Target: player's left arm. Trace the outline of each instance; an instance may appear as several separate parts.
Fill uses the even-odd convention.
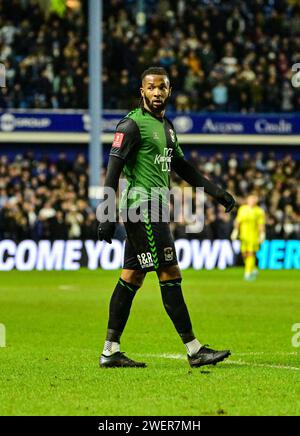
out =
[[[232,195],[221,188],[215,184],[211,182],[192,166],[189,162],[184,159],[184,154],[179,144],[177,137],[176,132],[173,125],[170,120],[168,120],[170,124],[175,135],[175,140],[173,152],[173,157],[171,167],[181,178],[194,187],[203,187],[205,192],[211,196],[215,199],[221,204],[225,207],[225,212],[230,212],[235,205],[235,200]]]
[[[174,157],[172,161],[172,169],[183,179],[193,187],[203,187],[205,192],[211,196],[224,206],[226,212],[230,212],[235,205],[235,200],[231,194],[226,191],[210,181],[192,166],[189,162],[185,160],[182,152],[181,156],[178,152]]]

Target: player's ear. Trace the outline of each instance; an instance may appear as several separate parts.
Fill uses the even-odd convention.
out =
[[[144,89],[141,87],[140,89],[141,97],[144,97]]]
[[[168,97],[170,97],[172,92],[172,88],[170,85]]]

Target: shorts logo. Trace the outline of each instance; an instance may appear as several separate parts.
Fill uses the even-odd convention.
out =
[[[112,147],[119,148],[121,147],[123,141],[124,135],[124,133],[115,133],[114,140],[112,146]]]
[[[142,253],[137,255],[138,260],[142,268],[148,268],[153,266],[153,262],[151,253],[149,252],[145,252],[147,253]]]
[[[174,255],[172,247],[168,247],[164,248],[164,253],[165,261],[172,261],[174,256]]]

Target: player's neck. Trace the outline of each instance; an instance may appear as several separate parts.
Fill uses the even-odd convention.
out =
[[[156,118],[163,118],[165,114],[165,110],[162,111],[158,113],[157,112],[153,112],[148,106],[145,101],[144,104],[144,109],[148,112],[153,116]]]

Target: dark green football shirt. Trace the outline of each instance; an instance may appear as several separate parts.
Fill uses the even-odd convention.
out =
[[[176,133],[172,124],[166,117],[158,118],[147,111],[137,108],[129,113],[120,122],[117,126],[115,135],[110,154],[125,160],[123,172],[128,182],[127,190],[122,194],[121,208],[124,206],[126,198],[128,202],[128,207],[135,206],[142,200],[150,199],[154,191],[150,192],[152,188],[170,188],[170,180],[171,162],[174,157],[185,157],[178,143]]]

